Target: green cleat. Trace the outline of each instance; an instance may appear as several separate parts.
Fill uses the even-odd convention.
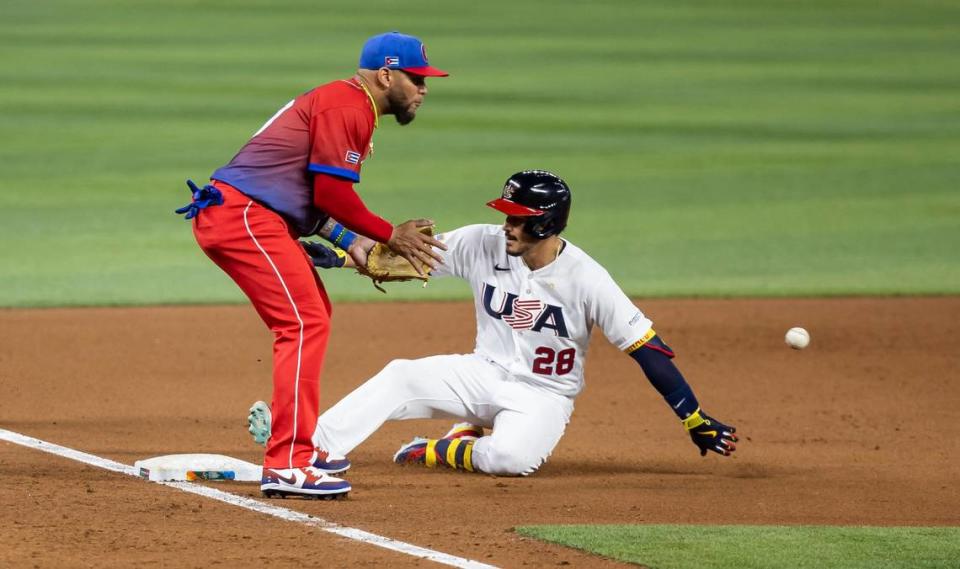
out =
[[[271,426],[272,416],[270,408],[268,404],[262,401],[258,401],[253,404],[249,410],[248,421],[248,431],[256,443],[264,447],[271,434]]]

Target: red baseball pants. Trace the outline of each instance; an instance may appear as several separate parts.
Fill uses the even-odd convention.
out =
[[[309,257],[281,216],[259,204],[228,184],[215,182],[224,199],[223,205],[204,208],[194,220],[194,234],[201,248],[245,293],[264,322],[274,333],[272,415],[272,431],[266,447],[264,468],[296,468],[310,465],[314,459],[314,448],[311,439],[318,417],[320,375],[330,330],[331,305],[325,290]]]

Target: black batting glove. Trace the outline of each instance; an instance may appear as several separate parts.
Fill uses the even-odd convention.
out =
[[[320,243],[301,241],[301,243],[311,258],[315,267],[322,268],[338,268],[343,266],[345,262],[347,254],[343,251],[339,249],[332,249]]]
[[[700,450],[701,456],[705,456],[708,450],[725,456],[729,456],[735,451],[738,440],[735,427],[726,425],[712,418],[699,409],[682,422],[689,433],[693,442]]]

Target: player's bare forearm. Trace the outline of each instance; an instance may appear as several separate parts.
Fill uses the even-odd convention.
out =
[[[354,233],[339,223],[336,219],[329,217],[317,233],[337,247],[344,250],[348,253],[350,263],[343,265],[347,267],[366,266],[368,252],[377,244],[373,239]]]

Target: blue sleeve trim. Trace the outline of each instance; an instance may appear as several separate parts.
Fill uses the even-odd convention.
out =
[[[321,173],[336,176],[359,184],[360,179],[359,174],[349,169],[311,163],[308,167],[308,171],[316,173]]]

